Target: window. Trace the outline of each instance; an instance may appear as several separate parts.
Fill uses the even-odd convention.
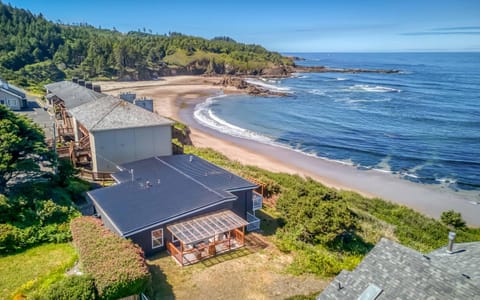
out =
[[[153,248],[163,247],[164,243],[163,236],[163,230],[162,228],[160,229],[154,230],[151,232],[152,238],[152,248],[155,249]]]
[[[174,243],[178,241],[178,240],[172,233],[172,242]]]

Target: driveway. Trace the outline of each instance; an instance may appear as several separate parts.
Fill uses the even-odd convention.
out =
[[[51,139],[53,136],[53,132],[54,120],[52,116],[40,106],[34,98],[28,96],[28,108],[22,110],[17,112],[24,115],[30,118],[42,128],[45,133],[46,139]]]

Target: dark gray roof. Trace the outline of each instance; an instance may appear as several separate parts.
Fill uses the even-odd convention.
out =
[[[226,201],[232,201],[237,198],[227,190],[251,188],[255,187],[255,185],[196,156],[184,155],[154,157],[122,165],[123,171],[114,174],[115,179],[120,183],[110,187],[98,189],[88,193],[94,202],[112,222],[123,236],[128,236],[136,232],[151,226],[170,222],[178,218],[186,217],[206,207],[217,205]],[[131,168],[133,169],[134,181],[132,182]]]
[[[435,257],[426,258],[423,254],[386,239],[381,239],[355,270],[351,272],[342,271],[316,299],[322,300],[339,299],[357,299],[371,285],[376,285],[383,290],[379,296],[374,299],[480,299],[480,290],[474,281],[462,275],[463,271],[453,266],[435,263]]]
[[[169,166],[179,172],[205,185],[214,190],[221,191],[229,191],[251,189],[257,187],[255,184],[240,177],[201,158],[194,155],[174,155],[170,156],[161,156],[124,164],[122,167],[127,170],[134,169],[134,175],[149,179],[155,178],[155,174],[162,171],[164,165]],[[120,172],[113,175],[118,181],[123,182],[131,180],[131,175],[127,172]],[[148,161],[147,165],[143,161]]]
[[[91,90],[70,81],[62,81],[45,85],[45,88],[52,94],[63,100],[66,108],[71,109],[89,102],[93,102],[102,98],[107,95],[100,93]]]
[[[147,159],[136,162],[134,171],[135,181],[126,181],[110,187],[98,189],[88,193],[92,200],[96,203],[112,222],[123,236],[128,236],[137,231],[151,226],[168,222],[180,217],[187,216],[191,213],[211,205],[235,200],[236,198],[233,194],[223,191],[215,191],[184,175],[170,166],[156,163],[152,165],[152,159]],[[148,170],[148,176],[144,175],[140,170]],[[125,171],[130,177],[132,176]]]
[[[110,96],[106,96],[96,101],[91,102],[69,109],[69,113],[74,117],[91,132],[95,131],[126,128],[145,127],[153,126],[172,125],[172,121],[157,114],[148,111],[142,108],[123,100]]]

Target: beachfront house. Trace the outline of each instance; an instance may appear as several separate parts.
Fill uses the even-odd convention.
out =
[[[46,85],[47,97],[54,110],[56,118],[58,141],[65,146],[57,148],[59,155],[70,158],[75,166],[91,171],[94,177],[103,177],[114,171],[118,171],[118,165],[154,156],[172,155],[172,121],[125,101],[99,92],[100,89],[95,90],[94,85],[86,84],[79,80],[78,82],[64,81]]]
[[[107,228],[121,236],[130,239],[141,247],[148,256],[166,249],[180,265],[187,265],[243,246],[245,230],[259,230],[260,222],[254,212],[262,207],[262,196],[255,191],[259,186],[194,155],[174,155],[172,156],[157,156],[121,165],[122,170],[112,175],[117,184],[88,192],[88,196],[92,201],[96,211]]]
[[[480,299],[480,242],[453,244],[453,238],[449,242],[449,246],[438,249],[426,255],[387,239],[382,238],[357,267],[354,271],[342,271],[316,299],[323,300],[392,299]]]
[[[26,93],[22,90],[10,84],[6,81],[0,78],[0,105],[4,105],[13,110],[20,110],[27,107],[27,102]]]

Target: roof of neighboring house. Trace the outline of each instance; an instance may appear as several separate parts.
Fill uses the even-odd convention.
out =
[[[104,96],[103,98],[97,101],[87,103],[68,110],[71,115],[91,132],[95,131],[116,129],[129,128],[144,127],[168,125],[172,125],[173,121],[154,113],[148,111],[142,108],[123,100],[110,96]]]
[[[0,90],[1,90],[10,94],[16,97],[23,99],[26,97],[26,92],[21,89],[10,84],[0,78]]]
[[[235,188],[257,187],[255,185],[196,156],[184,155],[176,156],[154,157],[122,165],[123,170],[113,175],[120,183],[110,187],[93,190],[88,193],[102,214],[106,216],[117,229],[121,235],[128,236],[153,226],[170,222],[190,215],[203,209],[223,203],[235,200],[236,196],[227,191],[224,187]],[[198,167],[202,169],[202,177],[198,171]],[[133,169],[134,180],[132,181],[131,169]],[[189,157],[193,157],[191,163]],[[190,168],[184,164],[190,164]],[[203,173],[205,169],[208,173]]]
[[[469,243],[458,243],[454,244],[453,250],[452,254],[448,253],[446,247],[440,248],[428,254],[428,256],[432,258],[432,262],[439,268],[446,268],[451,267],[451,268],[469,276],[472,280],[471,282],[480,288],[480,242],[471,242]]]
[[[63,100],[66,108],[71,109],[77,107],[86,103],[94,102],[102,98],[106,97],[106,95],[101,93],[96,92],[92,90],[79,85],[70,81],[61,81],[45,85],[45,87],[50,93],[55,95],[59,98]]]
[[[470,254],[463,257],[453,258],[456,254],[449,254],[451,259],[438,260],[436,255],[426,256],[421,253],[384,238],[379,242],[364,259],[356,269],[350,272],[342,271],[316,299],[322,300],[339,299],[444,299],[480,299],[480,288],[474,278],[469,278],[461,274],[473,270],[480,269],[479,265],[463,268],[463,264],[447,263],[460,260],[467,264],[470,256],[478,255],[480,247],[480,242],[471,246],[477,250],[472,250]],[[440,248],[438,253],[442,252]]]

